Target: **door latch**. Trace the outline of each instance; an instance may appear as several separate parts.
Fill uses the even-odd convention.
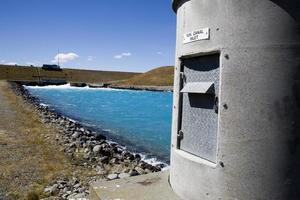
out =
[[[178,140],[184,139],[183,138],[183,131],[181,130],[179,130],[177,134],[177,136]]]
[[[219,101],[217,95],[214,100],[214,106],[213,106],[215,113],[218,113],[218,107]]]

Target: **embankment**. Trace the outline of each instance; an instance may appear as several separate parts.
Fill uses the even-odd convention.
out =
[[[40,67],[18,66],[0,65],[0,80],[17,81],[25,81],[35,83],[49,83],[53,82],[64,83],[70,82],[99,83],[104,83],[112,81],[126,80],[140,74],[140,73],[127,72],[109,71],[84,70],[78,69],[65,69],[65,68],[60,71],[45,70]]]
[[[79,168],[72,164],[71,160],[64,154],[52,140],[57,130],[53,127],[49,127],[45,124],[41,122],[38,116],[30,106],[23,103],[22,98],[15,95],[8,84],[4,81],[0,81],[0,153],[0,199],[33,199],[37,197],[43,197],[43,191],[45,186],[50,182],[54,180],[58,177],[69,179],[72,177],[77,178],[84,174]]]
[[[23,162],[19,163],[10,162],[16,168],[13,173],[8,173],[4,171],[10,169],[7,165],[0,166],[1,172],[0,191],[2,191],[2,196],[15,195],[19,198],[21,194],[37,195],[41,197],[50,196],[55,196],[61,199],[86,197],[89,194],[87,189],[90,183],[98,179],[105,179],[109,180],[160,171],[163,165],[153,166],[141,160],[141,156],[127,151],[125,148],[115,143],[107,141],[105,137],[99,132],[95,132],[90,130],[78,123],[44,106],[40,105],[39,100],[33,97],[20,85],[13,83],[11,87],[17,96],[10,90],[8,84],[2,83],[2,91],[6,90],[14,101],[8,98],[7,103],[12,106],[16,105],[21,108],[13,108],[7,113],[14,113],[14,117],[18,119],[19,123],[13,123],[14,120],[0,122],[17,129],[5,128],[5,133],[11,131],[11,136],[14,139],[25,136],[27,139],[18,140],[18,145],[27,147],[28,151],[22,150],[18,158]],[[8,148],[1,149],[4,154],[0,156],[15,155],[19,150],[16,146],[14,149]],[[24,184],[18,184],[10,180],[19,172],[23,172],[18,174],[18,180],[22,180]],[[24,162],[35,166],[30,166],[29,169],[35,169],[24,173]],[[4,147],[12,147],[8,139]],[[33,177],[37,178],[28,183],[28,177]],[[7,105],[2,104],[0,108],[5,110]],[[26,181],[30,187],[24,187]],[[8,163],[5,159],[0,162]],[[9,184],[12,187],[4,187]],[[29,123],[24,126],[24,122]],[[35,161],[35,157],[40,158]],[[32,144],[27,141],[30,140]],[[46,151],[46,153],[40,153]]]

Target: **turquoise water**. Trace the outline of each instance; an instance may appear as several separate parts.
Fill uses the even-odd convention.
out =
[[[41,102],[64,114],[64,115],[82,123],[91,128],[99,130],[104,130],[104,134],[111,140],[119,143],[132,151],[142,153],[149,158],[156,158],[161,161],[169,163],[171,126],[172,92],[158,92],[144,91],[109,89],[81,88],[70,87],[66,85],[64,86],[28,87],[26,87],[31,94],[39,98]]]

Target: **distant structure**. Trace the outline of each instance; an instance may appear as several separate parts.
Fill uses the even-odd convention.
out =
[[[59,65],[53,65],[47,64],[43,64],[42,69],[46,70],[61,71],[62,70]]]
[[[59,59],[60,53],[58,48],[57,59],[57,64],[49,65],[51,64],[43,64],[42,69],[46,70],[61,71],[62,69],[60,68]]]
[[[173,8],[177,16],[176,63],[175,68],[173,110],[170,177],[170,183],[175,193],[185,200],[293,200],[300,199],[300,66],[299,13],[300,0],[173,0]]]

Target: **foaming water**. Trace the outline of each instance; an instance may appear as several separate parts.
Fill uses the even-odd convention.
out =
[[[112,91],[133,91],[128,89],[123,89],[107,88],[96,88],[87,86],[83,87],[74,87],[69,84],[71,83],[66,83],[68,84],[59,85],[55,85],[39,86],[26,86],[24,85],[25,88],[30,89],[53,89],[55,90],[60,89],[77,90],[95,90]]]
[[[100,130],[112,141],[117,142],[133,152],[144,154],[144,160],[153,164],[164,162],[169,163],[171,126],[172,96],[172,92],[160,92],[142,91],[102,88],[72,87],[68,84],[59,86],[49,86],[39,87],[25,86],[31,94],[39,98],[42,104],[50,107],[62,113],[68,117],[94,129]]]

